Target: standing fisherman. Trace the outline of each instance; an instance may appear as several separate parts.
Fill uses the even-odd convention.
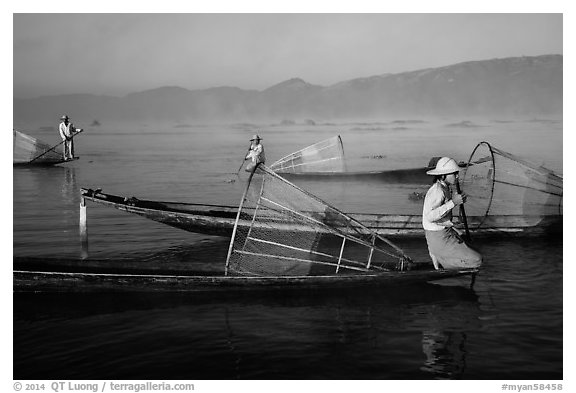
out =
[[[435,269],[439,269],[440,265],[445,269],[476,268],[482,264],[482,256],[466,244],[452,223],[452,209],[466,202],[466,195],[457,193],[452,194],[451,186],[457,183],[460,168],[454,159],[447,157],[443,157],[438,160],[434,169],[428,170],[426,174],[435,176],[434,182],[425,196],[423,211],[422,222],[429,250]]]
[[[260,143],[261,139],[259,135],[255,134],[250,141],[251,141],[251,145],[248,153],[244,160],[252,159],[252,162],[247,165],[245,170],[250,173],[256,166],[256,165],[260,163],[265,164],[265,154],[263,145]]]
[[[63,157],[65,161],[74,159],[74,150],[73,137],[75,133],[82,131],[83,130],[79,128],[75,128],[73,124],[69,121],[69,117],[67,115],[63,115],[61,118],[62,121],[59,126],[59,132],[63,142],[64,147],[63,152]]]

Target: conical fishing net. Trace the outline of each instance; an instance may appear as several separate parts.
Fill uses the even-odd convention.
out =
[[[322,141],[291,154],[277,161],[270,166],[270,169],[279,173],[299,173],[322,172],[346,172],[343,147],[340,136],[336,136]]]
[[[298,276],[372,273],[385,270],[406,268],[411,261],[401,249],[355,220],[307,192],[289,182],[266,167],[261,165],[249,180],[245,194],[239,208],[238,218],[242,217],[242,222],[250,221],[250,225],[239,225],[237,220],[231,241],[226,267],[226,275],[283,276]]]
[[[15,130],[13,130],[13,163],[27,163],[39,156],[51,148],[51,146],[39,140],[28,135]],[[62,155],[55,151],[49,151],[40,158],[43,160],[58,160],[62,159]]]
[[[476,147],[470,157],[467,168],[461,172],[461,183],[463,192],[469,196],[465,205],[466,213],[469,218],[470,229],[499,227],[497,220],[507,219],[510,223],[512,218],[517,220],[519,227],[537,224],[547,217],[562,215],[563,178],[559,175],[548,169],[530,162],[498,149],[485,142],[481,142]]]

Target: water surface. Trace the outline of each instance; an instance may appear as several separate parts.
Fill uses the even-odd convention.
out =
[[[472,290],[465,282],[455,288],[430,284],[391,289],[276,293],[219,296],[174,294],[102,295],[14,295],[14,379],[481,379],[559,379],[563,378],[562,337],[563,242],[560,237],[518,240],[504,237],[477,241],[486,262]],[[52,168],[14,168],[13,247],[16,267],[23,259],[42,265],[64,260],[79,266],[128,266],[152,269],[177,266],[197,271],[220,270],[224,262],[228,239],[185,232],[135,216],[88,202],[89,257],[83,261],[78,230],[80,187],[101,188],[106,192],[145,199],[237,205],[243,190],[244,173],[235,176],[253,132],[262,135],[269,162],[337,133],[342,136],[349,171],[423,167],[431,156],[449,155],[465,162],[476,144],[485,139],[499,148],[530,159],[562,172],[562,122],[527,119],[508,122],[491,119],[475,120],[475,128],[457,118],[422,122],[347,123],[315,126],[199,126],[189,127],[161,126],[101,127],[87,130],[76,142],[80,161]],[[346,212],[419,213],[422,205],[407,198],[418,187],[367,181],[359,182],[303,182],[299,184]],[[427,258],[425,239],[399,241],[399,245],[418,260]],[[50,137],[39,131],[30,133],[50,142]]]

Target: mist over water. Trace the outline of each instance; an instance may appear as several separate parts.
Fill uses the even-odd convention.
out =
[[[90,295],[80,296],[14,295],[14,378],[225,379],[500,379],[561,379],[563,374],[562,349],[562,238],[520,240],[504,238],[477,242],[486,260],[473,291],[464,286],[448,288],[430,284],[395,290],[361,291],[233,296],[139,295]],[[34,257],[40,264],[55,258],[67,258],[80,266],[126,264],[152,269],[164,266],[190,266],[199,271],[221,268],[229,239],[185,232],[88,201],[89,259],[82,261],[78,229],[80,188],[102,188],[104,192],[143,199],[238,206],[247,174],[236,175],[254,133],[262,135],[268,164],[290,153],[336,134],[342,137],[349,172],[424,167],[432,156],[450,156],[465,162],[478,142],[486,140],[498,148],[562,173],[562,119],[522,119],[461,119],[354,121],[330,124],[145,125],[89,127],[75,142],[79,161],[51,168],[14,168],[13,250],[15,258]],[[297,184],[345,212],[390,213],[421,213],[421,203],[407,198],[426,185],[392,185],[379,182],[302,182]],[[399,245],[418,259],[427,258],[425,239],[399,241]],[[20,130],[53,144],[59,142],[56,130]]]

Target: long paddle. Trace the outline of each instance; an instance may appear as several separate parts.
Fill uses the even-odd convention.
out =
[[[30,161],[28,162],[30,163],[34,162],[34,161],[43,156],[49,152],[53,150],[57,147],[64,143],[67,140],[64,140],[44,152],[36,157]],[[84,129],[81,129],[81,130],[77,132],[72,135],[72,138],[84,131]]]
[[[464,202],[460,206],[460,212],[464,223],[466,235],[466,241],[469,242],[471,241],[467,219],[464,206]],[[469,288],[473,289],[475,282],[477,273],[473,273],[471,278],[471,282]],[[455,185],[456,185],[456,189],[459,194],[461,194],[461,190],[458,178],[456,178]]]
[[[466,241],[470,241],[470,234],[465,210],[463,202],[460,206],[460,212],[464,223],[466,236]],[[455,183],[458,194],[462,194],[458,178],[456,178]]]
[[[250,152],[251,144],[250,145],[245,155],[244,156],[244,160],[243,158],[242,162],[235,175],[237,177],[244,164],[245,159],[246,155]],[[235,179],[229,179],[228,182],[231,183],[235,182]]]

